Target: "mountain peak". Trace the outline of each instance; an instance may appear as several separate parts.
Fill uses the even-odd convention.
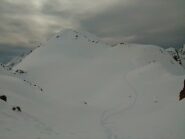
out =
[[[97,43],[100,41],[99,38],[92,34],[86,31],[84,31],[80,30],[80,31],[72,29],[73,28],[68,28],[64,29],[56,33],[49,39],[47,40],[54,39],[61,39],[65,38],[66,40],[66,38],[75,39],[82,38],[87,40],[88,42]]]

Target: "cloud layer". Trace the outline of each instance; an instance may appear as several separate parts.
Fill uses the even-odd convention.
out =
[[[29,1],[21,0],[0,0],[0,45],[28,46],[28,43],[34,40],[42,40],[46,38],[55,31],[65,28],[72,27],[72,28],[86,30],[100,37],[101,39],[111,43],[114,43],[122,41],[138,43],[144,43],[157,44],[166,47],[173,46],[177,47],[185,43],[185,0],[92,0],[80,0],[76,1],[72,0],[33,0]]]

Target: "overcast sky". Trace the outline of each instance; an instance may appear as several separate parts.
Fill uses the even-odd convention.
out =
[[[113,43],[125,41],[126,42],[143,43],[156,44],[165,47],[173,46],[178,47],[185,43],[185,0],[0,0],[0,46],[14,46],[16,47],[23,46],[27,47],[29,43],[36,40],[37,41],[45,39],[54,32],[67,28],[73,28],[79,30],[86,30],[96,35],[106,42]]]

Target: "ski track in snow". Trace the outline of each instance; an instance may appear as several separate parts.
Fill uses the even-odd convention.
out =
[[[114,133],[112,128],[108,126],[107,125],[109,121],[109,119],[117,115],[119,115],[123,113],[127,113],[135,106],[137,99],[138,95],[136,90],[130,83],[127,78],[126,76],[125,79],[125,80],[128,86],[132,89],[133,93],[132,95],[134,99],[134,101],[133,99],[131,103],[130,101],[130,104],[125,108],[119,109],[119,105],[117,109],[115,108],[109,110],[105,110],[102,114],[100,119],[100,123],[102,127],[103,127],[105,131],[104,131],[107,137],[107,139],[118,139],[118,135],[117,135]],[[121,104],[120,106],[122,106]]]

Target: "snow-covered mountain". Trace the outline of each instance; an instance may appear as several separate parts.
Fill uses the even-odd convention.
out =
[[[5,71],[2,69],[0,77],[0,82],[1,94],[7,95],[7,102],[0,101],[0,120],[1,124],[0,129],[0,138],[7,139],[19,138],[20,139],[44,139],[48,138],[57,139],[139,139],[184,139],[185,135],[185,124],[184,120],[185,114],[185,100],[179,101],[179,93],[182,89],[185,76],[185,70],[163,49],[157,46],[150,45],[128,44],[122,44],[112,47],[102,42],[96,37],[89,33],[70,30],[66,30],[56,34],[52,37],[43,45],[24,58],[20,63],[13,68],[14,72]],[[21,112],[11,110],[13,106],[21,106]]]

